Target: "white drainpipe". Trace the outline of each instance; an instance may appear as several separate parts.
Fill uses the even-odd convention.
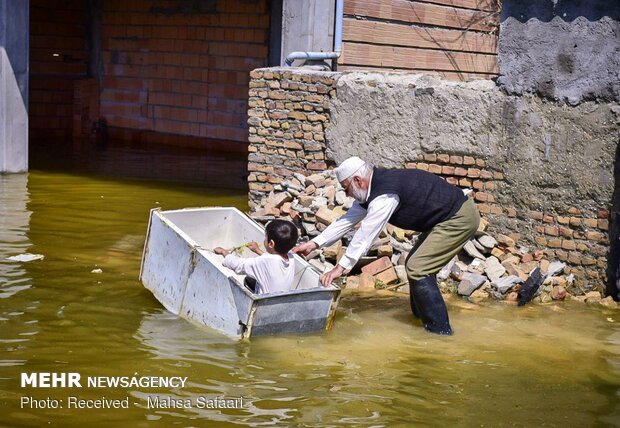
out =
[[[343,13],[343,0],[336,0],[336,17],[335,15],[336,22],[334,38],[334,52],[309,52],[297,51],[289,53],[285,60],[285,66],[292,66],[293,62],[298,59],[313,60],[336,59],[341,55],[342,45],[342,35]]]

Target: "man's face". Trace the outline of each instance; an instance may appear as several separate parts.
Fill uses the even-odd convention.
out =
[[[352,197],[360,204],[366,202],[367,196],[367,190],[362,188],[362,181],[360,177],[356,176],[351,178],[344,180],[341,184],[345,191],[348,197]]]

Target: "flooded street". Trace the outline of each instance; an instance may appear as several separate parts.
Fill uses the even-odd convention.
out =
[[[342,426],[620,426],[620,311],[571,302],[518,308],[494,302],[477,308],[453,297],[448,304],[455,336],[439,337],[427,334],[411,316],[406,295],[366,295],[344,293],[333,329],[329,333],[298,337],[268,337],[236,342],[214,331],[191,324],[168,313],[137,280],[150,208],[172,209],[201,206],[234,206],[247,211],[247,193],[240,185],[239,161],[219,159],[212,163],[189,157],[168,159],[164,173],[146,164],[136,155],[134,163],[121,168],[111,157],[108,168],[35,169],[24,175],[0,175],[0,426],[128,426],[139,427],[300,426],[319,427]],[[20,375],[33,372],[79,372],[83,380],[90,376],[128,376],[187,377],[184,387],[151,388],[138,386],[94,388],[82,383],[82,388],[21,388]],[[70,395],[86,400],[128,398],[128,408],[110,409],[67,408]],[[220,397],[243,400],[240,408],[202,408],[195,403]],[[155,395],[193,403],[187,408],[164,408],[152,406]],[[190,168],[197,170],[172,184],[160,180],[163,174]],[[32,408],[22,398],[58,400],[59,408]],[[10,261],[6,258],[24,253],[43,254],[45,259],[28,262]],[[227,181],[234,189],[220,188]]]

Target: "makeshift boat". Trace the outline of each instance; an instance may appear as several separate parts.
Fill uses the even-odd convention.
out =
[[[264,228],[236,208],[221,207],[215,208],[198,208],[164,211],[157,209],[151,210],[140,275],[140,279],[169,312],[237,338],[285,333],[304,333],[331,329],[341,290],[333,285],[324,288],[319,282],[320,274],[302,258],[296,255],[294,259],[296,275],[290,291],[256,295],[244,285],[244,277],[223,266],[223,257],[214,253],[212,249],[216,247],[235,248],[251,241],[262,243],[264,239]],[[241,257],[257,257],[251,250],[246,249],[241,253]]]

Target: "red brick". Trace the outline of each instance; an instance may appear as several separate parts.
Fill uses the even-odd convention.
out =
[[[473,165],[475,165],[475,160],[473,157],[469,156],[464,156],[463,159],[463,164],[468,166]]]
[[[536,236],[534,239],[537,244],[543,246],[547,246],[548,242],[547,239],[541,236]]]
[[[445,165],[441,167],[441,173],[444,175],[453,175],[455,171],[455,167],[447,165]]]
[[[460,165],[463,163],[463,157],[461,156],[453,155],[449,157],[449,161],[451,164]]]
[[[583,221],[586,227],[591,228],[596,228],[598,224],[598,223],[597,219],[587,218],[585,219],[583,219]]]
[[[542,221],[543,217],[543,213],[541,212],[534,211],[530,211],[528,214],[529,217],[534,220]]]
[[[476,178],[480,177],[480,170],[476,168],[468,168],[467,173],[467,177],[472,178]]]
[[[384,271],[389,268],[393,266],[391,262],[389,257],[385,256],[367,265],[362,268],[362,272],[372,275],[376,275],[376,274]]]
[[[592,240],[601,241],[605,239],[605,235],[601,233],[597,232],[587,232],[586,236],[588,240]]]
[[[459,167],[457,167],[456,169],[455,167],[454,175],[458,176],[462,176],[463,177],[467,176],[467,169]]]
[[[476,192],[474,198],[476,201],[483,202],[494,202],[494,198],[491,194],[483,192]]]
[[[544,228],[544,232],[546,235],[553,236],[559,236],[559,232],[558,227],[554,226],[545,226]]]
[[[491,212],[491,206],[487,204],[477,204],[477,207],[480,213],[487,214]]]
[[[582,260],[580,253],[572,251],[568,254],[568,261],[569,263],[578,265],[581,264]]]
[[[527,253],[522,256],[521,261],[523,263],[527,263],[534,260],[534,256],[531,254]]]
[[[438,154],[437,157],[437,161],[443,163],[449,163],[450,159],[450,156],[447,154]]]
[[[563,239],[562,242],[561,248],[567,250],[576,250],[577,248],[577,246],[574,241]]]
[[[435,164],[431,164],[429,165],[429,169],[428,171],[435,174],[441,174],[442,170],[442,167],[439,165]]]
[[[385,270],[375,275],[375,278],[379,281],[386,285],[392,284],[398,282],[398,277],[394,268],[390,266]]]
[[[493,173],[490,172],[486,170],[481,170],[480,174],[480,178],[486,180],[488,180],[493,179]]]

